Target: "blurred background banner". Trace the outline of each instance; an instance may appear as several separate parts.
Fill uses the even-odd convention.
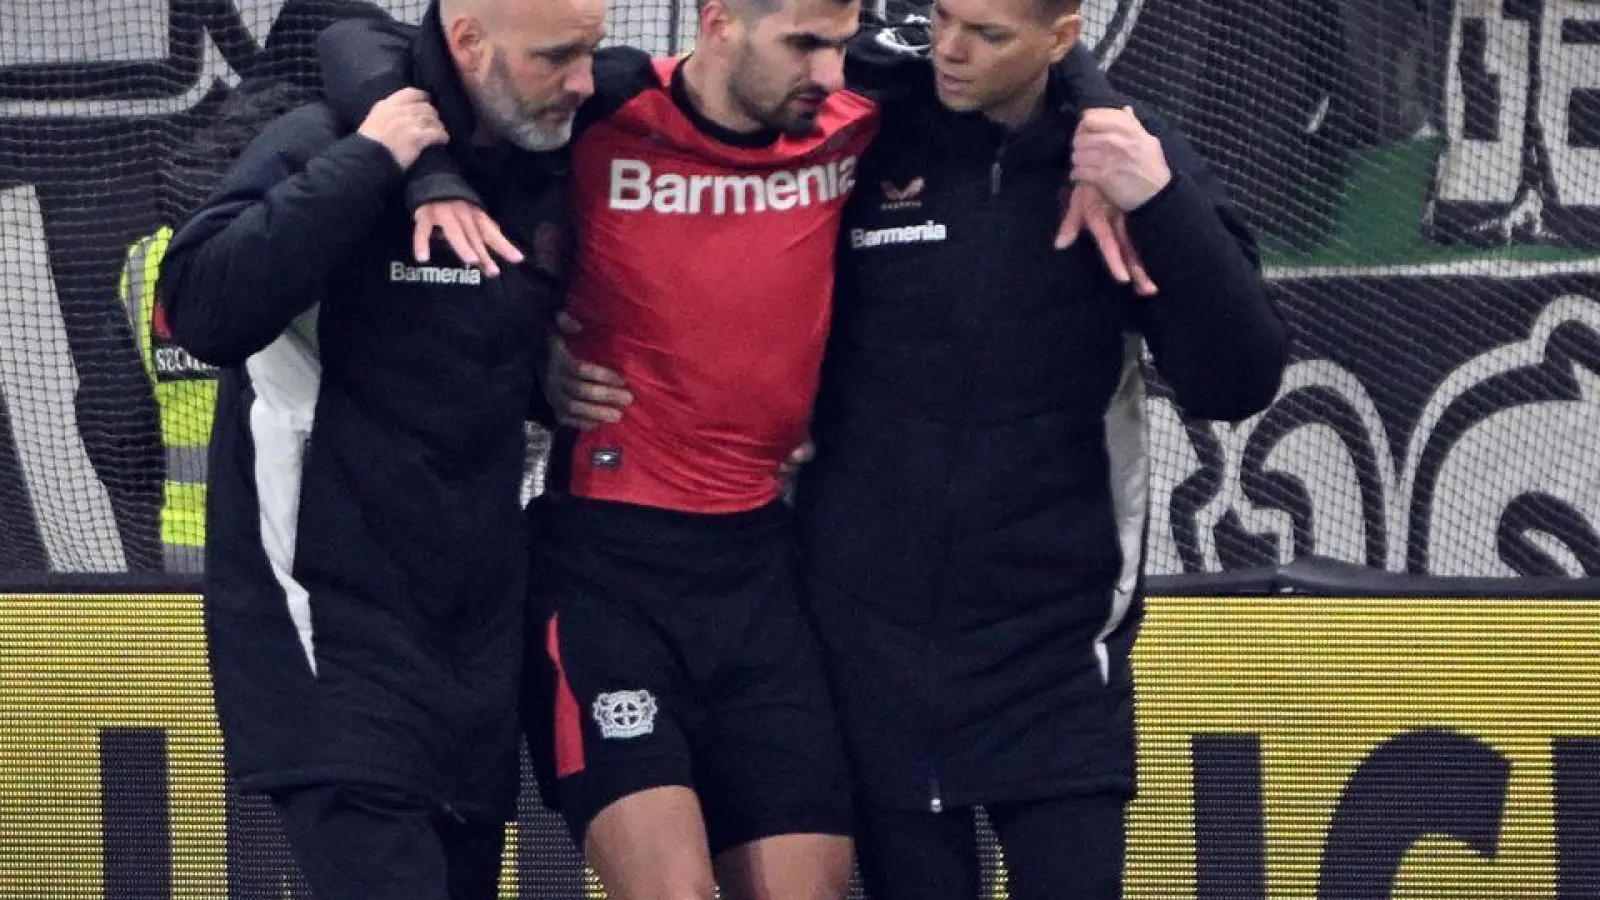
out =
[[[1216,573],[1321,555],[1381,571],[1442,576],[1600,576],[1600,324],[1600,2],[1569,0],[1088,0],[1086,37],[1121,90],[1178,122],[1215,166],[1261,238],[1272,287],[1297,336],[1296,363],[1276,405],[1240,427],[1186,424],[1161,390],[1153,392],[1155,481],[1162,491],[1151,536],[1153,574]],[[150,320],[129,314],[129,248],[179,219],[207,187],[195,166],[232,96],[268,81],[318,84],[308,48],[327,21],[373,10],[357,0],[75,0],[69,3],[6,3],[0,13],[0,578],[19,585],[92,575],[113,589],[142,572],[193,578],[173,561],[183,509],[182,452],[210,427],[201,405],[164,400],[160,372],[142,362]],[[620,0],[612,5],[612,38],[664,54],[692,48],[694,9],[689,0]],[[377,5],[406,20],[419,18],[425,0],[387,0]],[[892,15],[922,11],[895,0]]]
[[[1375,900],[1427,898],[1578,900],[1600,896],[1600,608],[1593,600],[1476,598],[1154,597],[1134,659],[1139,689],[1140,793],[1130,815],[1126,886],[1128,900]],[[167,595],[0,595],[0,900],[307,899],[270,806],[225,790],[219,740],[211,710],[198,597]],[[557,818],[526,789],[501,884],[503,898],[578,900],[599,896]],[[984,832],[990,895],[1005,898],[1005,877],[991,832]]]

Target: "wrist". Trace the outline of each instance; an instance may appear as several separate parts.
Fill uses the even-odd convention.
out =
[[[1149,189],[1145,192],[1132,203],[1123,207],[1123,213],[1128,214],[1135,212],[1166,192],[1173,182],[1173,176],[1170,169],[1163,169],[1149,184]]]

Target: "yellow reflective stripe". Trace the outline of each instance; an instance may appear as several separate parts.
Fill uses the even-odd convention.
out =
[[[159,409],[163,444],[167,446],[203,446],[209,443],[211,429],[218,388],[215,378],[157,382],[153,388]]]
[[[163,543],[198,546],[204,545],[206,532],[204,511],[206,494],[205,483],[182,483],[169,481],[164,484],[164,500],[161,517]]]

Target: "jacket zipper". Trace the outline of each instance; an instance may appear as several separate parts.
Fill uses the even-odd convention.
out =
[[[929,656],[930,678],[930,708],[937,710],[940,684],[938,643],[939,615],[941,604],[938,599],[939,590],[936,586],[934,590],[935,602],[930,618],[934,633],[930,641]],[[982,233],[991,235],[996,218],[996,201],[1000,194],[1003,182],[1003,158],[1010,141],[1009,136],[1000,144],[991,163],[989,173],[989,202],[986,211],[991,221]],[[935,748],[930,745],[928,761],[928,809],[934,813],[941,813],[945,807]],[[961,407],[962,412],[951,447],[951,462],[959,458],[969,429],[967,420],[973,405],[969,401]],[[991,286],[988,270],[984,270],[984,276],[971,302],[978,302],[985,289]],[[952,538],[947,523],[942,558],[949,560]]]

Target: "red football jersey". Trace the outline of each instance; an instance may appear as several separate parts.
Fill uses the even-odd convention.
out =
[[[854,184],[857,161],[877,130],[877,106],[857,93],[833,93],[820,108],[816,133],[799,138],[779,135],[760,147],[735,144],[687,108],[678,59],[655,60],[616,108],[587,125],[574,143],[573,204],[577,243],[568,305],[585,330],[571,342],[576,357],[619,371],[635,399],[621,423],[579,434],[573,449],[569,490],[574,495],[706,514],[752,510],[778,497],[777,468],[806,435],[830,322],[835,254],[842,209]]]

